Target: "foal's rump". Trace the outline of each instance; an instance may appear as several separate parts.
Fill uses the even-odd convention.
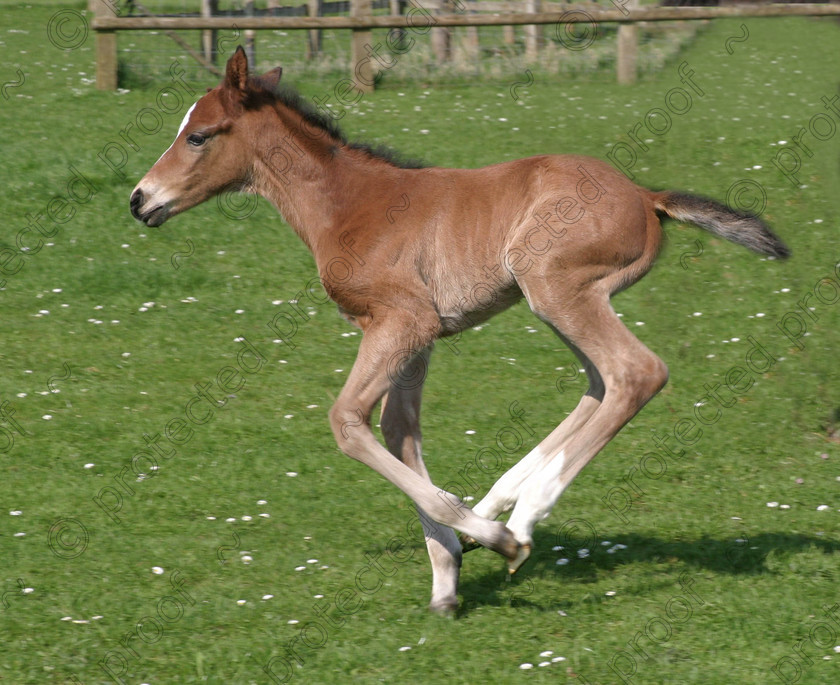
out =
[[[525,292],[535,277],[562,281],[573,288],[599,281],[609,296],[631,285],[649,270],[658,253],[662,238],[662,228],[658,214],[694,224],[717,235],[762,254],[785,258],[791,252],[761,219],[702,196],[674,191],[653,191],[637,185],[607,163],[594,158],[572,155],[534,157],[520,162],[530,163],[535,192],[523,222],[512,230],[505,246],[504,264]],[[573,271],[576,283],[569,283],[562,275]]]
[[[607,163],[591,157],[564,155],[536,157],[529,160],[539,172],[536,176],[534,196],[523,222],[511,231],[505,247],[505,264],[523,289],[536,278],[559,282],[573,290],[587,283],[601,282],[610,295],[637,280],[649,269],[659,249],[662,231],[649,191],[636,185]]]

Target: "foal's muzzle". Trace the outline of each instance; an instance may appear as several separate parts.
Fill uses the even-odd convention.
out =
[[[142,220],[139,210],[142,205],[144,200],[142,191],[138,187],[132,194],[130,200],[130,209],[133,216],[138,220]]]
[[[166,204],[156,206],[151,209],[144,210],[143,207],[146,202],[146,198],[143,192],[140,188],[136,188],[130,198],[130,209],[131,213],[134,217],[148,226],[153,227],[161,225],[169,216],[169,210]]]

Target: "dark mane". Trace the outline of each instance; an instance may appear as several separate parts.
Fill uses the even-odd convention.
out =
[[[418,169],[430,166],[420,160],[404,157],[400,152],[395,150],[389,146],[381,143],[371,144],[357,141],[348,144],[349,148],[363,151],[373,158],[379,159],[399,168],[408,169]]]
[[[362,142],[349,142],[334,119],[320,111],[293,88],[283,85],[275,90],[273,94],[277,101],[294,110],[302,117],[307,124],[322,129],[337,142],[351,149],[364,152],[373,158],[382,160],[396,167],[408,169],[416,169],[428,166],[420,160],[405,158],[402,154],[383,144],[370,144]]]

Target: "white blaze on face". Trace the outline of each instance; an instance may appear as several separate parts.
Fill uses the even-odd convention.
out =
[[[189,118],[197,103],[196,102],[188,109],[180,125],[177,133],[175,139],[176,140],[187,126]],[[173,147],[175,140],[164,152],[157,161],[158,161]]]

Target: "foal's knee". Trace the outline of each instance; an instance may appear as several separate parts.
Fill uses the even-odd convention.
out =
[[[362,447],[363,434],[370,433],[369,417],[358,408],[354,409],[340,403],[336,403],[329,412],[330,425],[339,449],[348,456],[356,458]]]

